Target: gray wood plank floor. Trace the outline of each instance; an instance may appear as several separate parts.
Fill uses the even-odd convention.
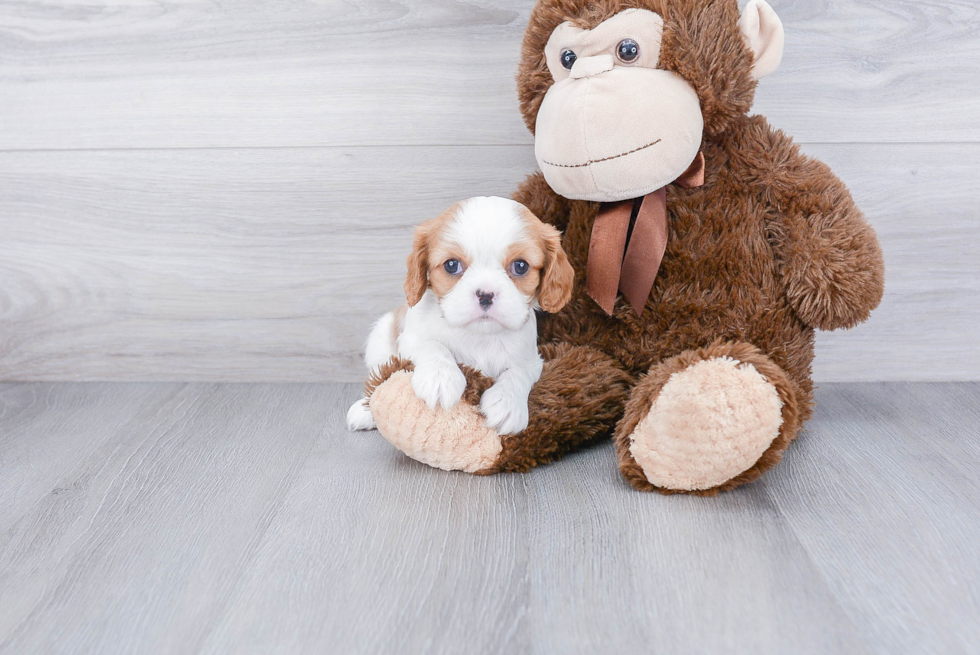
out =
[[[527,475],[481,478],[432,470],[405,458],[374,433],[347,434],[342,411],[359,391],[354,385],[266,384],[0,383],[0,653],[356,653],[559,653],[614,652],[701,653],[977,653],[980,649],[980,383],[833,384],[817,390],[817,414],[780,467],[756,484],[714,499],[639,494],[620,481],[608,443]]]

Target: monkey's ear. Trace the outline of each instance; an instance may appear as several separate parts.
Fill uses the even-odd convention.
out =
[[[755,59],[751,75],[757,80],[774,72],[778,67],[782,58],[784,46],[784,29],[780,19],[770,5],[764,0],[749,0],[739,20],[739,28],[744,38],[754,55]]]

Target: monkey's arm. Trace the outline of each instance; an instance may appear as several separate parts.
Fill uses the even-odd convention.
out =
[[[757,170],[764,200],[770,205],[769,237],[776,253],[787,294],[797,313],[806,324],[822,330],[849,328],[867,319],[882,298],[884,286],[884,266],[882,252],[875,233],[855,204],[849,191],[824,163],[804,156],[790,139],[780,132],[767,129],[768,161]]]
[[[560,196],[552,190],[545,180],[541,172],[537,172],[528,176],[513,195],[514,200],[524,205],[542,221],[550,224],[564,232],[568,222],[570,209],[568,200]]]

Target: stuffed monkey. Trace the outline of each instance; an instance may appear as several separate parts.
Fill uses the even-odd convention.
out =
[[[811,412],[814,331],[848,328],[866,320],[883,295],[884,265],[876,236],[846,189],[825,164],[801,154],[790,138],[750,112],[757,80],[775,71],[782,57],[784,27],[765,0],[751,0],[740,14],[736,0],[539,0],[525,34],[517,83],[522,114],[534,137],[539,171],[522,183],[514,198],[563,232],[563,246],[576,272],[573,299],[563,310],[540,320],[540,344],[546,367],[529,400],[530,422],[524,433],[500,436],[486,427],[476,409],[488,381],[470,371],[468,396],[451,412],[433,412],[411,394],[409,363],[394,361],[369,383],[370,403],[382,435],[410,456],[437,467],[483,473],[527,471],[602,438],[613,438],[622,475],[637,490],[710,495],[754,480],[778,462]]]

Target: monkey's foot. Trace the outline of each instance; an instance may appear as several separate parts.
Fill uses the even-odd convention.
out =
[[[753,346],[742,343],[717,343],[707,348],[683,353],[654,367],[633,391],[623,419],[617,429],[616,440],[621,472],[636,488],[667,493],[691,493],[712,494],[752,481],[780,460],[782,453],[797,432],[798,416],[795,389],[781,369]]]
[[[502,449],[500,436],[486,425],[486,419],[466,396],[451,409],[431,409],[413,393],[411,381],[413,373],[407,370],[397,370],[375,388],[370,397],[370,406],[380,433],[394,446],[413,459],[439,469],[464,471],[472,473],[486,469],[495,464]]]

